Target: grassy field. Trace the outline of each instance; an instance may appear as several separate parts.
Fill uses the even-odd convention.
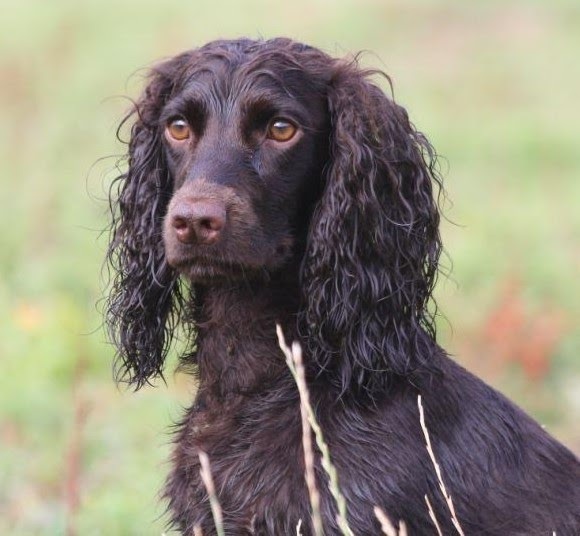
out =
[[[111,349],[106,343],[97,304],[103,288],[101,265],[106,245],[107,190],[123,147],[115,139],[115,126],[141,87],[143,70],[155,60],[219,37],[288,35],[339,55],[362,49],[369,50],[364,63],[385,69],[394,79],[396,97],[440,151],[449,198],[443,232],[452,271],[450,279],[441,278],[436,297],[446,317],[440,324],[441,340],[462,363],[508,394],[574,450],[580,451],[580,400],[579,340],[577,327],[580,220],[580,68],[580,5],[572,1],[487,2],[319,1],[270,2],[140,1],[0,0],[0,175],[3,202],[0,225],[0,534],[160,535],[163,530],[163,507],[157,500],[170,447],[169,427],[190,399],[193,386],[186,377],[168,375],[168,385],[133,393],[118,389],[111,380]]]

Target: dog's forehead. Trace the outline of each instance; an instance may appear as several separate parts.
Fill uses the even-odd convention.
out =
[[[184,70],[179,90],[193,95],[210,93],[222,101],[243,101],[247,96],[279,99],[287,98],[294,99],[302,99],[324,94],[326,89],[326,78],[319,68],[318,75],[314,75],[306,62],[301,63],[299,55],[279,54],[260,49],[244,53],[237,51],[233,53],[227,50],[207,51],[193,54],[189,63]]]

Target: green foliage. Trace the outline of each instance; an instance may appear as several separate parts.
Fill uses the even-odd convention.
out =
[[[462,362],[508,393],[576,450],[580,442],[571,425],[580,413],[578,394],[578,336],[574,329],[577,300],[578,240],[580,236],[580,154],[578,147],[580,76],[576,61],[580,43],[580,11],[574,2],[459,2],[299,1],[274,5],[266,2],[166,2],[0,0],[0,178],[4,201],[0,213],[0,362],[0,534],[62,534],[71,522],[80,534],[161,534],[163,506],[156,502],[170,450],[168,424],[179,417],[180,405],[191,398],[192,384],[180,385],[169,373],[168,384],[134,394],[117,389],[111,378],[112,350],[106,343],[97,306],[103,286],[102,260],[106,246],[106,193],[124,146],[115,140],[116,124],[141,87],[142,69],[157,59],[220,37],[289,35],[340,55],[361,49],[373,50],[363,61],[383,68],[393,77],[396,97],[440,151],[447,189],[453,204],[442,234],[453,263],[453,282],[441,278],[437,301],[454,329],[441,320],[442,341]],[[531,347],[538,362],[525,361]],[[544,334],[530,347],[530,334]]]

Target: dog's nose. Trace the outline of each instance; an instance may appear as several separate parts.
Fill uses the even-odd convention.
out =
[[[175,231],[178,240],[183,243],[188,244],[196,243],[200,244],[209,245],[216,243],[219,240],[226,223],[226,211],[224,205],[216,201],[204,199],[205,200],[187,201],[183,201],[172,208],[170,216],[171,220],[171,224]]]

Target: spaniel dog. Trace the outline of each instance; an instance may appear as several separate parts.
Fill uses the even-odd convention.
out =
[[[127,169],[112,191],[113,223],[108,259],[114,271],[106,316],[117,351],[117,376],[139,388],[160,374],[177,328],[189,342],[180,364],[196,376],[199,385],[194,401],[178,425],[170,475],[165,488],[171,526],[184,534],[216,534],[208,492],[200,476],[200,451],[208,454],[225,535],[286,535],[315,533],[306,483],[299,392],[276,339],[276,325],[302,346],[309,399],[336,470],[350,528],[356,536],[382,533],[373,507],[379,507],[395,522],[404,521],[409,534],[524,535],[580,535],[580,466],[576,457],[510,401],[455,363],[437,343],[431,299],[441,250],[437,197],[440,187],[433,147],[412,125],[406,112],[370,80],[376,72],[287,39],[257,40],[219,40],[167,60],[151,70],[145,91],[123,123],[131,122]],[[316,447],[313,467],[320,498],[319,512],[325,535],[343,533],[337,521],[338,508]],[[428,452],[417,401],[421,394],[431,447],[441,471],[439,478]],[[454,504],[455,517],[438,483],[441,477]]]

